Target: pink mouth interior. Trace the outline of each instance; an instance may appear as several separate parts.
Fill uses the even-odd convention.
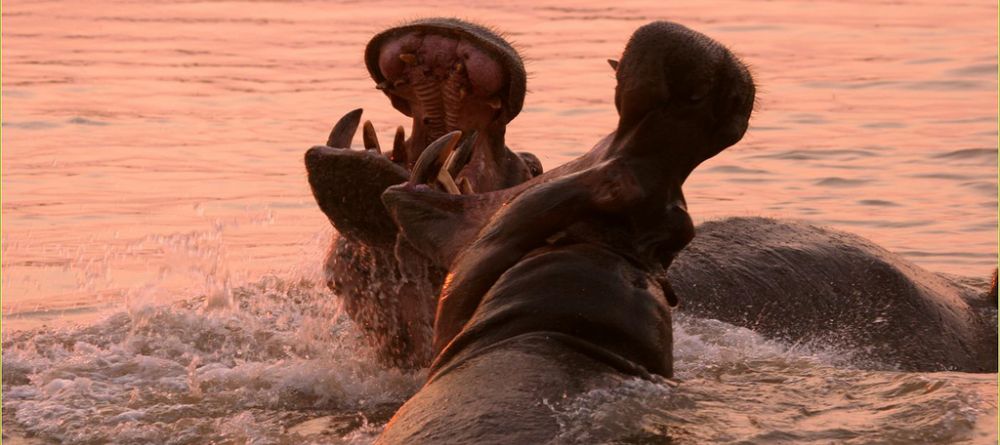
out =
[[[406,101],[409,106],[409,114],[414,118],[413,141],[421,148],[431,141],[453,130],[485,129],[495,119],[502,104],[501,97],[507,81],[505,71],[492,55],[478,48],[473,42],[462,37],[413,32],[388,39],[381,47],[379,55],[379,68],[386,80],[382,86],[390,94]]]

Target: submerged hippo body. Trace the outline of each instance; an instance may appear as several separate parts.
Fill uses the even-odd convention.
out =
[[[672,377],[671,291],[664,274],[677,254],[694,236],[680,186],[695,167],[738,141],[745,133],[756,89],[746,68],[725,48],[705,36],[677,24],[656,21],[638,29],[630,39],[617,70],[616,103],[620,117],[617,129],[567,174],[541,176],[519,186],[494,193],[493,198],[445,195],[413,182],[388,189],[382,198],[406,240],[427,256],[450,266],[434,318],[434,357],[427,382],[392,418],[377,442],[387,444],[509,443],[552,443],[560,432],[555,411],[578,395],[634,376],[656,380]],[[456,207],[489,211],[481,227],[466,241],[469,220],[449,219],[447,209]],[[699,100],[680,104],[670,98],[699,96]]]
[[[837,349],[848,354],[854,367],[916,371],[997,372],[996,301],[982,289],[966,286],[944,276],[929,272],[859,236],[797,222],[760,218],[731,218],[699,225],[695,240],[680,254],[668,274],[679,299],[683,312],[748,328],[767,337]]]

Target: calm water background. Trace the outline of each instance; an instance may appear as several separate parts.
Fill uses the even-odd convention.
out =
[[[368,2],[126,1],[5,1],[3,12],[2,235],[5,421],[10,411],[44,437],[73,443],[125,437],[156,442],[210,437],[266,443],[286,438],[279,427],[322,414],[364,417],[325,440],[370,441],[382,418],[414,388],[420,378],[371,368],[335,301],[316,285],[320,261],[333,232],[311,198],[301,161],[304,149],[324,141],[331,124],[352,108],[363,107],[385,141],[402,118],[369,81],[361,59],[364,45],[375,32],[410,18],[452,14],[503,29],[527,59],[529,91],[524,110],[507,131],[512,149],[537,153],[548,169],[578,156],[614,127],[613,76],[604,59],[617,57],[633,29],[653,19],[677,20],[724,43],[749,64],[760,87],[751,129],[742,142],[702,166],[687,182],[686,194],[696,222],[735,214],[796,218],[861,234],[934,271],[985,278],[997,263],[997,6],[991,2],[616,2],[612,3],[523,1],[474,7],[461,2]],[[742,330],[683,318],[679,325],[678,362],[689,361],[680,376],[713,384],[679,396],[663,388],[628,387],[585,401],[567,416],[566,440],[581,439],[571,425],[613,418],[608,407],[667,425],[690,422],[686,434],[697,440],[772,440],[833,442],[994,441],[996,375],[870,373],[846,369],[829,347],[805,348],[768,343]],[[200,311],[197,297],[232,308],[220,314]],[[208,338],[212,347],[180,346]]]

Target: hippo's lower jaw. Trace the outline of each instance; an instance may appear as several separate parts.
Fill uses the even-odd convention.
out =
[[[391,148],[384,151],[369,120],[363,124],[364,151],[350,151],[353,136],[361,123],[361,109],[348,113],[336,124],[325,145],[311,148],[306,155],[306,166],[312,191],[320,207],[340,233],[348,238],[368,245],[391,246],[395,239],[395,231],[381,206],[380,195],[388,186],[406,182],[424,150],[435,140],[449,132],[460,131],[464,135],[458,150],[448,159],[439,159],[448,166],[427,183],[436,189],[455,194],[483,193],[513,186],[541,173],[541,165],[533,155],[512,153],[504,144],[505,125],[521,111],[525,89],[525,72],[520,58],[510,45],[492,31],[477,25],[453,19],[428,19],[389,29],[375,36],[366,47],[366,64],[377,88],[387,95],[394,107],[412,119],[411,135],[407,140],[403,126],[397,129]]]

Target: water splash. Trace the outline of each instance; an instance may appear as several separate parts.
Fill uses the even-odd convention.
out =
[[[783,443],[906,444],[995,443],[996,437],[995,375],[951,373],[904,373],[857,370],[850,353],[828,344],[788,344],[765,339],[753,332],[717,321],[679,315],[675,317],[674,338],[676,373],[680,384],[675,387],[664,381],[647,381],[635,378],[623,379],[605,388],[592,390],[567,401],[546,401],[556,414],[561,433],[552,443],[719,443],[760,444]]]
[[[64,443],[204,443],[208,441],[231,441],[251,443],[288,443],[292,438],[285,430],[296,423],[328,414],[358,418],[341,436],[369,437],[422,382],[422,376],[377,367],[351,322],[342,315],[337,300],[310,282],[286,281],[271,277],[233,291],[235,309],[224,311],[204,311],[205,297],[169,305],[139,304],[90,326],[17,332],[4,339],[4,417],[23,426],[29,433]]]

